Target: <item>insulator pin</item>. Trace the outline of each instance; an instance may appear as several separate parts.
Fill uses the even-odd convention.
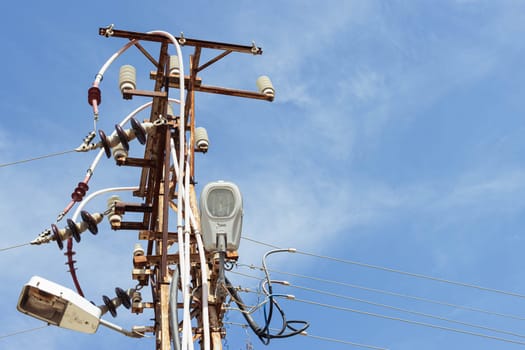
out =
[[[180,65],[178,56],[174,55],[171,55],[169,61],[169,74],[172,75],[179,75],[180,73]]]
[[[119,87],[121,91],[123,94],[128,90],[132,90],[136,89],[136,70],[133,66],[129,65],[124,65],[120,67],[119,76]]]
[[[199,127],[195,129],[195,148],[199,151],[204,153],[208,151],[209,145],[209,140],[208,135],[206,129],[202,127]]]
[[[271,81],[269,77],[267,76],[261,76],[256,80],[256,84],[259,91],[262,94],[273,97],[275,94],[275,90]]]

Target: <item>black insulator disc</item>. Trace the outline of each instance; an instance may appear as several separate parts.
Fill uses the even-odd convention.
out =
[[[60,236],[58,227],[54,224],[51,224],[52,232],[53,232],[53,236],[55,239],[60,250],[64,249],[63,248],[63,242],[61,236]]]
[[[118,137],[122,145],[126,151],[129,151],[129,145],[127,136],[123,128],[118,124],[116,124],[115,127]]]
[[[102,130],[98,130],[99,136],[103,146],[107,158],[110,158],[111,156],[111,148],[108,141],[107,137],[104,131]]]
[[[80,233],[76,224],[72,219],[67,219],[67,223],[73,237],[77,243],[81,241]]]
[[[117,296],[120,300],[122,305],[127,309],[129,309],[131,306],[131,300],[129,295],[122,289],[118,287],[116,287],[115,290]]]
[[[110,298],[105,295],[102,296],[104,304],[107,306],[108,310],[112,316],[112,317],[116,317],[117,315],[116,307],[115,306]]]
[[[84,210],[80,212],[82,213],[81,214],[82,220],[87,223],[88,229],[93,235],[96,235],[98,232],[98,228],[97,223],[93,216],[88,212]]]
[[[140,144],[144,145],[146,142],[146,132],[144,128],[141,123],[139,123],[133,116],[130,120],[131,125],[136,137]]]

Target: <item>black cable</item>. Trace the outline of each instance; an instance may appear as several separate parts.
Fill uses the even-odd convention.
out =
[[[231,283],[228,278],[225,278],[226,287],[229,293],[239,308],[242,312],[241,313],[252,330],[265,345],[268,345],[269,342],[270,341],[261,336],[262,330],[249,313],[244,304],[241,298],[238,294],[236,289]]]
[[[243,316],[252,330],[258,337],[264,345],[268,345],[272,339],[279,339],[286,338],[303,333],[309,326],[309,322],[300,320],[286,320],[286,316],[282,308],[272,296],[272,311],[274,306],[281,316],[282,324],[281,329],[275,333],[271,333],[270,325],[272,318],[265,315],[265,327],[261,328],[248,311],[242,299],[238,294],[236,289],[226,277],[225,279],[226,287],[229,293],[241,311]],[[292,325],[298,325],[299,323],[302,327],[295,327]],[[289,332],[285,332],[288,330],[292,330]]]

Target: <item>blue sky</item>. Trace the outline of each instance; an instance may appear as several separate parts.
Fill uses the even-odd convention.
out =
[[[525,129],[524,2],[516,1],[306,1],[229,2],[209,1],[109,2],[95,1],[73,4],[63,1],[31,1],[1,3],[2,72],[3,92],[0,96],[0,164],[76,148],[92,127],[92,113],[85,96],[99,68],[125,41],[100,37],[97,29],[112,23],[119,29],[138,31],[163,30],[191,38],[262,46],[263,56],[232,55],[202,73],[205,84],[254,90],[257,76],[269,74],[277,91],[274,103],[202,94],[197,95],[196,124],[207,127],[211,143],[210,152],[195,159],[198,187],[218,179],[234,181],[242,189],[245,207],[243,235],[274,245],[456,281],[525,294],[522,258],[525,199]],[[132,340],[102,328],[94,335],[84,335],[53,327],[7,338],[1,336],[43,325],[15,310],[20,288],[35,274],[73,288],[62,254],[54,243],[43,246],[27,246],[0,252],[2,267],[0,349],[60,349],[74,344],[76,349],[155,348],[153,339]],[[0,168],[2,248],[27,243],[48,227],[67,203],[72,190],[83,177],[95,154],[72,154]],[[290,301],[283,304],[288,318],[309,320],[311,334],[390,349],[515,349],[520,345]],[[275,256],[268,262],[273,269],[523,317],[524,298],[496,294],[297,254]],[[75,247],[79,278],[88,298],[100,304],[102,294],[112,295],[114,287],[131,288],[131,256],[136,232],[113,232],[106,226],[97,236],[85,235]],[[522,332],[524,321],[475,312],[277,274],[297,285],[514,333]],[[101,85],[102,93],[99,127],[106,131],[145,100],[122,101],[117,88],[118,66],[129,63],[136,65],[143,89],[153,87],[146,78],[150,67],[137,50],[129,50],[108,70]],[[301,299],[525,342],[525,339],[301,290],[281,288]],[[92,191],[111,186],[135,186],[140,176],[136,170],[116,167],[113,161],[103,159],[90,185]],[[270,349],[323,347],[337,350],[354,347],[303,337],[271,341]],[[252,333],[230,324],[225,349],[245,349],[249,342],[257,349],[265,348]],[[258,265],[267,247],[243,240],[240,250],[240,263]],[[117,319],[105,318],[124,327],[147,324],[150,314],[136,316],[122,310]],[[256,291],[258,281],[231,274],[236,283]],[[89,205],[88,211],[103,211],[105,198]],[[233,309],[227,316],[231,322],[243,322]],[[134,142],[131,150],[140,156],[143,147]],[[260,275],[240,266],[235,272]],[[191,48],[182,48],[187,60]]]

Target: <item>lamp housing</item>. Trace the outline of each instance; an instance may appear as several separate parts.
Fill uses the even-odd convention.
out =
[[[201,224],[204,247],[206,251],[234,251],[238,249],[241,237],[243,213],[242,198],[239,188],[234,183],[222,181],[208,183],[201,192],[200,201]]]
[[[91,334],[96,332],[100,323],[101,309],[70,289],[62,286],[38,276],[33,276],[28,283],[24,285],[19,298],[17,306],[18,311],[53,325],[85,333]]]

